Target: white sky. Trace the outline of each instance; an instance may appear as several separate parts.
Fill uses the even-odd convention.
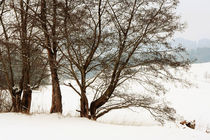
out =
[[[210,39],[210,0],[180,0],[180,4],[178,8],[178,13],[181,14],[182,18],[182,21],[187,22],[187,27],[183,33],[178,33],[177,32],[176,37],[182,37],[186,39],[195,40],[203,39],[206,38]]]

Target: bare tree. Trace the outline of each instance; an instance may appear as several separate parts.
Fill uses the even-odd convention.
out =
[[[83,117],[89,117],[89,105],[86,93],[86,89],[96,80],[94,79],[90,80],[90,76],[92,72],[99,68],[98,58],[106,52],[106,50],[110,48],[108,47],[101,48],[100,45],[102,43],[105,45],[109,41],[101,41],[107,39],[110,35],[107,33],[101,31],[105,28],[105,24],[109,22],[109,21],[102,23],[102,16],[104,15],[107,2],[103,2],[102,0],[84,1],[67,1],[67,0],[60,3],[62,11],[61,16],[63,23],[61,27],[63,43],[60,50],[65,59],[64,72],[70,78],[75,80],[79,88],[79,89],[70,83],[67,85],[74,89],[77,94],[81,97],[80,100],[81,105],[80,116]]]
[[[60,66],[63,66],[62,71],[64,76],[68,75],[70,79],[76,81],[76,86],[70,82],[67,85],[71,87],[80,97],[80,116],[95,119],[102,116],[112,110],[116,109],[132,107],[143,107],[156,117],[162,114],[160,118],[173,119],[174,110],[169,107],[165,104],[158,104],[154,98],[125,93],[119,90],[125,82],[131,79],[138,82],[142,87],[158,96],[160,94],[165,92],[165,87],[157,80],[176,81],[183,81],[177,78],[171,73],[170,69],[185,68],[189,67],[190,61],[183,57],[184,48],[178,47],[171,47],[170,42],[175,32],[183,29],[183,24],[179,23],[179,16],[176,15],[175,11],[179,1],[177,0],[117,0],[113,1],[107,0],[90,0],[84,1],[76,0],[72,1],[66,0],[39,0],[41,1],[20,0],[19,2],[11,1],[10,6],[13,10],[15,24],[5,24],[2,15],[0,19],[3,31],[1,42],[3,48],[0,52],[2,71],[7,81],[7,86],[10,91],[14,101],[20,101],[20,93],[23,91],[23,99],[21,102],[26,108],[27,113],[30,107],[31,93],[31,74],[31,60],[34,59],[33,54],[39,53],[47,53],[47,59],[51,73],[52,87],[52,102],[51,113],[58,112],[62,112],[62,99],[58,74]],[[19,90],[14,89],[16,81],[14,74],[14,68],[12,59],[19,59],[22,67],[19,78]],[[94,94],[88,94],[88,89],[94,89]],[[39,49],[34,53],[34,47]],[[1,13],[4,14],[4,7]],[[46,62],[43,68],[46,68]]]
[[[170,42],[175,32],[183,29],[184,25],[179,22],[179,17],[174,13],[178,4],[178,0],[160,0],[156,1],[150,0],[138,0],[120,1],[100,0],[98,1],[79,1],[72,3],[68,1],[63,2],[63,37],[64,41],[63,46],[60,50],[68,63],[65,64],[66,72],[70,78],[76,80],[77,86],[73,85],[69,81],[68,86],[72,87],[81,98],[81,108],[80,112],[81,116],[96,119],[113,109],[135,106],[139,107],[140,101],[138,104],[133,102],[126,102],[126,105],[120,104],[117,106],[106,106],[112,98],[132,97],[130,95],[124,94],[120,95],[117,91],[124,82],[130,79],[137,81],[149,91],[158,94],[165,91],[164,88],[156,79],[172,80],[182,81],[172,75],[169,69],[186,68],[190,65],[190,61],[182,56],[184,49],[180,47],[171,47]],[[88,88],[94,88],[96,92],[92,95],[93,101],[89,104],[86,92]],[[157,112],[158,107],[152,107],[152,101],[150,105],[141,107],[152,109]],[[163,107],[159,107],[159,113],[166,111],[167,106]],[[141,101],[137,97],[131,99]],[[168,109],[168,116],[171,113]],[[148,103],[146,98],[145,102]],[[173,110],[171,109],[172,114]]]
[[[4,71],[5,78],[7,79],[7,86],[11,94],[13,101],[13,110],[17,112],[21,111],[24,112],[29,113],[30,109],[32,89],[36,88],[40,85],[44,78],[48,76],[47,73],[48,72],[47,67],[49,63],[50,67],[53,89],[53,93],[52,104],[51,112],[62,112],[61,95],[59,81],[57,71],[58,71],[57,50],[58,45],[57,42],[57,27],[60,25],[57,25],[57,2],[56,0],[52,2],[48,1],[42,1],[24,0],[16,1],[13,0],[9,1],[3,1],[2,3],[1,28],[2,26],[1,43],[2,44],[1,55],[2,71]],[[12,17],[8,20],[5,19],[6,15]],[[45,50],[47,52],[48,58],[46,58]],[[20,97],[23,91],[23,98]],[[49,9],[45,7],[49,5]],[[7,9],[4,8],[7,6]]]
[[[93,119],[97,118],[97,110],[101,108],[110,98],[114,93],[117,87],[119,86],[128,79],[133,77],[137,74],[143,73],[141,74],[140,80],[142,85],[146,84],[152,86],[155,92],[161,91],[161,86],[158,82],[154,82],[154,78],[171,79],[175,79],[173,75],[170,73],[169,68],[187,67],[189,64],[189,60],[183,58],[182,56],[183,48],[175,48],[171,47],[169,41],[173,35],[175,31],[180,31],[184,26],[178,22],[179,17],[175,15],[173,11],[175,10],[178,3],[178,1],[170,0],[146,1],[134,0],[131,1],[119,2],[120,1],[115,2],[109,1],[108,4],[108,14],[111,16],[114,26],[113,30],[117,33],[115,34],[116,38],[116,49],[114,52],[115,57],[113,57],[111,65],[106,62],[106,64],[111,66],[110,72],[104,73],[104,75],[109,81],[105,88],[106,90],[95,100],[91,103],[90,110],[91,116]]]
[[[58,4],[57,0],[49,1],[41,0],[41,11],[40,15],[41,15],[38,20],[41,22],[41,30],[43,31],[44,37],[44,43],[41,45],[47,50],[48,56],[48,60],[50,67],[51,76],[52,82],[52,102],[51,111],[49,112],[54,113],[58,112],[62,113],[62,97],[61,93],[59,80],[58,75],[58,63],[59,65],[58,55],[59,41],[58,26],[59,28],[58,20],[59,22],[57,11],[58,13]]]
[[[5,9],[6,5],[5,1],[2,1],[1,6],[2,4],[1,11],[1,18],[0,16],[1,25],[3,33],[2,34],[3,36],[1,40],[1,50],[0,54],[1,66],[2,66],[1,71],[2,71],[5,78],[7,82],[6,86],[9,91],[12,98],[13,105],[13,109],[15,112],[19,112],[20,110],[20,92],[15,89],[15,81],[13,69],[12,64],[12,59],[13,59],[15,54],[16,54],[17,47],[14,43],[10,42],[10,39],[8,34],[8,30],[4,22],[4,21],[3,17],[5,13]]]
[[[39,63],[33,62],[35,60],[39,60],[43,56],[39,53],[43,51],[36,46],[38,42],[33,38],[37,33],[34,29],[34,25],[33,21],[29,18],[30,12],[29,6],[34,4],[29,0],[25,1],[21,0],[19,1],[5,1],[1,4],[3,4],[1,18],[0,18],[2,30],[1,39],[1,48],[0,57],[2,68],[3,73],[5,78],[7,82],[6,87],[9,91],[12,98],[13,104],[13,111],[18,112],[23,112],[28,113],[30,112],[31,98],[32,89],[38,86],[41,82],[43,78],[46,74],[46,63],[47,62],[43,61]],[[31,66],[35,67],[33,66],[36,65],[38,71],[42,68],[42,73],[35,74],[35,70],[31,70]],[[6,16],[11,16],[10,20],[5,19]],[[22,93],[22,98],[20,97]]]

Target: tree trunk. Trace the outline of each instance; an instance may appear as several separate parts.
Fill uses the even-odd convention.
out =
[[[31,99],[32,89],[31,91],[30,84],[30,53],[31,47],[29,43],[27,32],[27,27],[29,23],[28,22],[28,12],[29,6],[28,8],[29,0],[27,0],[26,8],[24,5],[24,1],[22,0],[20,0],[20,6],[21,12],[20,10],[21,22],[20,39],[21,43],[22,57],[22,78],[20,82],[20,87],[22,92],[23,90],[23,96],[21,100],[21,112],[28,113],[30,113]]]
[[[53,54],[49,49],[48,52],[48,56],[50,67],[52,82],[52,104],[51,108],[50,113],[62,113],[62,97],[60,87],[59,80],[57,72],[57,66],[54,64],[56,63],[55,56],[53,56]]]
[[[32,90],[29,88],[31,87],[27,88],[28,89],[23,91],[23,96],[21,102],[21,110],[24,114],[25,113],[29,114],[30,112],[31,102],[32,94]]]
[[[57,20],[56,16],[57,16],[56,10],[57,6],[57,1],[55,0],[53,0],[53,18],[52,33],[50,36],[49,33],[47,26],[47,15],[46,17],[47,11],[46,11],[47,9],[46,0],[41,0],[41,18],[42,22],[41,22],[43,30],[44,30],[44,34],[46,42],[46,43],[44,46],[45,49],[46,47],[48,54],[48,59],[50,67],[52,83],[52,104],[50,112],[53,113],[62,113],[62,98],[59,81],[58,75],[57,71],[58,71],[56,58],[57,54],[56,29],[56,25]],[[50,38],[52,37],[52,39],[50,42]],[[52,40],[52,44],[51,42]]]
[[[29,61],[30,55],[30,51],[29,47],[25,46],[22,48],[24,48],[23,51],[24,49],[23,55],[24,53],[23,58],[23,68],[22,72],[23,78],[22,76],[23,80],[23,81],[19,83],[23,85],[20,85],[21,89],[23,89],[23,93],[22,93],[23,95],[21,101],[21,111],[24,113],[30,113],[31,100],[32,96],[32,91],[30,87],[30,59]]]
[[[114,86],[110,85],[102,96],[96,100],[92,102],[91,103],[90,107],[91,119],[96,120],[97,118],[96,113],[97,109],[104,105],[109,99],[112,94],[114,90]]]
[[[62,98],[60,88],[58,77],[56,72],[52,72],[51,77],[52,75],[52,104],[51,108],[50,113],[55,113],[59,112],[57,113],[62,113]]]
[[[82,93],[80,101],[80,108],[81,106],[80,116],[83,117],[89,118],[89,112],[88,101],[86,95],[83,93]]]
[[[15,112],[21,112],[21,95],[22,91],[20,90],[21,91],[17,91],[17,89],[13,89],[12,92],[11,96],[12,94],[12,111]]]

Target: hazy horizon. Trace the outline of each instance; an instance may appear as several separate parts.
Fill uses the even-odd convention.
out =
[[[177,10],[178,14],[181,15],[182,19],[182,22],[186,22],[187,23],[187,27],[184,32],[180,33],[175,34],[175,38],[182,38],[190,40],[194,40],[197,41],[201,39],[210,39],[210,7],[209,9],[210,4],[210,0],[180,0],[180,2],[179,6]]]

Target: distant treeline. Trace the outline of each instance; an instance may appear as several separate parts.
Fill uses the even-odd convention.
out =
[[[188,50],[189,55],[191,59],[195,60],[194,63],[199,63],[210,62],[210,48],[196,48],[198,49],[194,49]]]
[[[189,58],[190,56],[191,60],[194,60],[194,63],[199,63],[210,62],[210,39],[202,39],[197,41],[189,40],[182,38],[176,38],[172,44],[173,46],[182,45],[185,49],[186,47],[186,49],[189,54]]]

